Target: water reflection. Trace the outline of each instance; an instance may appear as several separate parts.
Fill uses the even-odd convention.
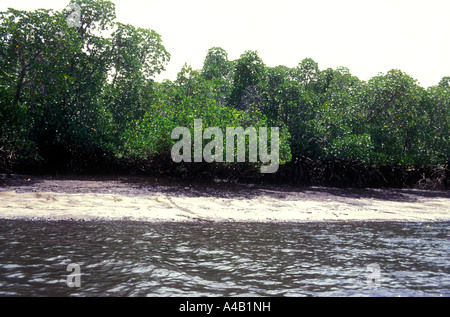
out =
[[[0,295],[7,296],[354,296],[450,296],[450,269],[448,223],[341,223],[261,224],[225,223],[220,224],[107,222],[56,222],[0,220]],[[69,263],[78,263],[81,269],[81,288],[69,288],[66,283],[69,273],[66,268]],[[368,284],[368,264],[379,264],[380,287]]]

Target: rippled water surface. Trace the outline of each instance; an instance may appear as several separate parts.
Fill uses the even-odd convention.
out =
[[[292,223],[288,224],[226,223],[222,224],[110,222],[59,222],[0,220],[0,296],[446,296],[450,296],[450,258],[449,223],[341,223]],[[70,263],[79,265],[80,275],[76,276],[66,268]],[[67,280],[81,282],[80,287],[68,287]]]

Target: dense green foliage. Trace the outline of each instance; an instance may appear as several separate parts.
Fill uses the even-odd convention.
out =
[[[445,77],[435,86],[425,89],[419,86],[416,80],[396,68],[363,82],[344,68],[320,70],[318,64],[310,58],[304,59],[295,68],[266,66],[256,51],[246,51],[236,60],[230,61],[224,48],[214,47],[207,52],[202,70],[194,70],[186,64],[175,81],[154,82],[154,76],[162,72],[170,57],[163,45],[161,36],[154,31],[115,22],[115,5],[107,0],[71,0],[81,8],[80,23],[76,26],[66,23],[70,11],[37,10],[32,12],[11,9],[0,13],[0,170],[7,171],[26,166],[38,169],[44,167],[80,172],[109,164],[153,171],[158,162],[170,160],[170,150],[175,142],[170,136],[174,127],[183,126],[193,130],[194,119],[202,119],[205,127],[281,127],[280,164],[305,158],[315,162],[347,162],[366,168],[434,166],[447,164],[450,158],[450,77]]]

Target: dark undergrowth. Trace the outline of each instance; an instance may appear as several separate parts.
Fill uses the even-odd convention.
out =
[[[450,190],[450,169],[448,165],[442,166],[416,166],[412,167],[392,166],[369,167],[357,161],[325,160],[313,160],[307,157],[301,156],[293,158],[291,162],[281,165],[276,173],[270,174],[261,174],[259,166],[248,163],[175,163],[168,157],[156,158],[152,161],[126,160],[117,160],[107,159],[105,155],[99,152],[73,157],[68,154],[47,159],[44,164],[33,161],[22,161],[15,166],[14,173],[33,175],[50,175],[54,174],[70,176],[109,175],[134,175],[165,178],[188,182],[200,182],[221,181],[299,186],[319,186],[345,188],[412,188],[434,190]],[[0,172],[9,173],[5,169]]]

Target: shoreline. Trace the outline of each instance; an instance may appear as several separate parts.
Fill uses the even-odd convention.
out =
[[[166,180],[140,177],[83,177],[73,178],[15,175],[11,178],[1,178],[0,195],[0,219],[49,220],[95,220],[163,222],[281,222],[390,221],[421,222],[441,222],[450,221],[450,192],[409,189],[344,189],[324,187],[301,187],[233,183],[220,180],[210,184],[171,183]]]

